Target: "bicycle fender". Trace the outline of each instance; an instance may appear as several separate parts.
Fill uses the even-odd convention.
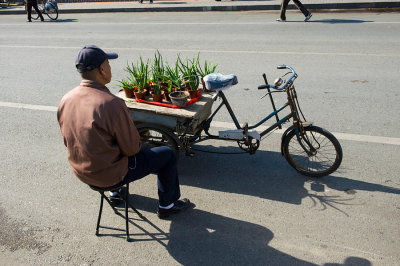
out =
[[[290,132],[298,126],[295,125],[294,125],[290,126],[290,127],[286,129],[281,138],[281,155],[284,156],[283,145],[285,139],[289,133]],[[311,126],[312,128],[313,124],[311,123],[305,123],[304,122],[303,127],[309,127]]]

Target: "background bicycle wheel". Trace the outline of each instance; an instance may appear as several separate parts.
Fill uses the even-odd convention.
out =
[[[46,3],[50,5],[50,8],[46,9],[46,13],[49,18],[53,20],[56,20],[58,17],[58,11],[57,7],[54,4],[50,3]]]

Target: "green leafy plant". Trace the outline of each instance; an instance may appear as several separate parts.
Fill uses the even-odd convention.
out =
[[[163,78],[165,71],[165,69],[162,56],[158,50],[157,49],[154,56],[154,60],[152,65],[153,81],[160,81],[155,79],[157,78],[158,79]],[[156,75],[156,78],[153,76]]]
[[[140,57],[140,62],[135,65],[132,62],[129,66],[129,63],[125,69],[129,74],[132,82],[136,86],[139,91],[143,91],[145,88],[149,86],[149,80],[150,82],[149,75],[149,60],[148,58],[146,62],[143,61],[142,57]]]
[[[218,64],[215,64],[215,65],[205,60],[203,68],[199,62],[199,56],[198,54],[197,60],[196,71],[201,78],[205,78],[203,77],[209,74],[214,73],[215,73],[217,68]]]
[[[161,94],[161,85],[156,83],[153,83],[153,94],[157,95]]]
[[[176,65],[172,67],[167,64],[166,66],[165,64],[165,68],[168,80],[168,85],[170,91],[173,88],[177,88],[179,91],[183,86],[184,84],[183,79],[180,73],[179,68],[179,63],[178,61],[174,64]]]
[[[133,82],[132,84],[132,81],[126,78],[123,78],[123,79],[116,81],[118,82],[117,86],[124,88],[131,89],[135,89],[135,86]]]
[[[164,87],[162,86],[168,83],[168,74],[167,76],[162,56],[158,50],[157,49],[154,56],[154,60],[151,69],[152,67],[152,74],[153,86],[154,94],[161,94],[161,89]]]
[[[198,58],[196,59],[191,60],[187,59],[184,61],[181,59],[179,55],[178,54],[177,63],[178,67],[183,79],[185,84],[189,85],[189,89],[192,90],[197,90],[199,85],[199,80],[197,72]]]

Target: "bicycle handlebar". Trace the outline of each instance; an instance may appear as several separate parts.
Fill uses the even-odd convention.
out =
[[[270,84],[262,85],[258,86],[258,89],[272,88],[273,89],[280,90],[284,90],[285,88],[292,80],[296,75],[296,74],[293,68],[287,65],[280,65],[276,67],[278,68],[276,69],[289,69],[292,73],[292,74],[288,80],[282,85],[278,87],[274,85],[268,85]]]

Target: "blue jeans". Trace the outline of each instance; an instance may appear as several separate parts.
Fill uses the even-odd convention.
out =
[[[163,206],[167,206],[176,201],[181,197],[180,193],[179,180],[177,171],[176,158],[174,151],[169,146],[162,146],[160,147],[156,147],[149,150],[141,151],[136,155],[129,157],[128,172],[121,182],[113,186],[108,188],[109,189],[117,188],[121,186],[142,178],[150,174],[157,174],[159,205]]]

